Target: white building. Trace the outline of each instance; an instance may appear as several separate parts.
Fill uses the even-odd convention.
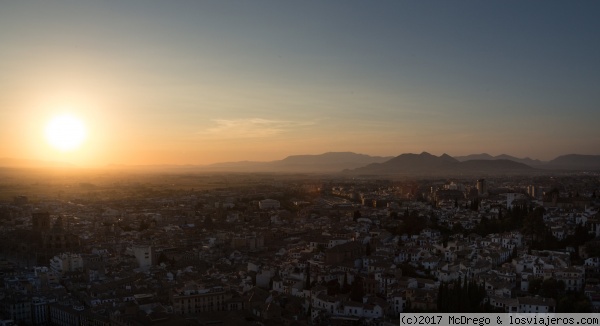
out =
[[[15,300],[10,301],[3,303],[3,311],[5,318],[8,318],[13,321],[15,326],[17,323],[32,324],[31,303],[26,297],[20,297]],[[9,324],[7,320],[7,324]]]
[[[401,292],[396,292],[394,293],[388,297],[388,304],[390,304],[393,312],[394,316],[397,316],[404,311],[405,308],[407,303],[405,299],[405,295]]]
[[[271,280],[275,275],[275,271],[270,269],[263,269],[261,272],[256,274],[256,286],[265,289],[269,289],[269,284]]]
[[[340,302],[336,297],[329,296],[324,293],[321,293],[316,296],[312,297],[312,304],[313,308],[322,310],[326,311],[327,314],[332,315],[336,313],[340,307]]]
[[[51,270],[60,275],[66,272],[71,272],[78,271],[83,269],[83,260],[80,254],[67,253],[62,253],[53,257],[50,261],[50,266]]]
[[[555,311],[556,304],[554,299],[550,298],[540,297],[518,297],[518,308],[517,312],[522,313],[551,313]]]
[[[49,316],[48,311],[48,303],[46,299],[38,297],[33,297],[31,307],[33,323],[35,325],[44,325],[48,323]]]
[[[267,199],[259,201],[259,208],[263,210],[272,209],[279,209],[280,207],[280,202],[276,200],[272,199]]]
[[[140,244],[132,246],[132,250],[135,256],[140,268],[145,269],[150,268],[154,263],[154,248],[150,245],[145,245]]]

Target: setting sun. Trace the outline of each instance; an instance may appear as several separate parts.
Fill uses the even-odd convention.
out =
[[[46,139],[51,146],[61,151],[71,151],[80,147],[86,137],[86,129],[84,123],[79,119],[70,115],[61,115],[55,117],[49,121],[46,127],[45,132]]]

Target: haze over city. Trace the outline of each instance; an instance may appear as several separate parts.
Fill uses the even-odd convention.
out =
[[[15,1],[2,3],[0,13],[0,71],[0,157],[66,162],[81,166],[103,166],[107,164],[208,164],[217,162],[279,160],[289,155],[345,151],[383,156],[426,151],[435,154],[465,155],[485,152],[548,160],[564,154],[598,154],[600,104],[600,20],[596,19],[600,6],[597,2],[522,2],[518,1],[406,2],[374,2],[176,1],[81,2],[75,1]]]

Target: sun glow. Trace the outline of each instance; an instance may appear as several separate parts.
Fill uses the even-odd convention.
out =
[[[64,115],[56,116],[46,124],[45,134],[47,142],[53,147],[63,152],[72,151],[80,147],[86,138],[86,129],[84,123],[79,119],[71,115]]]

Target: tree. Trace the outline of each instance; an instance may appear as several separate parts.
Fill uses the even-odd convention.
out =
[[[426,219],[419,216],[419,212],[415,210],[410,213],[405,212],[405,216],[403,218],[403,222],[398,229],[398,233],[401,234],[406,233],[410,235],[419,234],[426,226]]]
[[[366,256],[370,256],[371,254],[371,247],[370,242],[371,241],[367,242],[365,252],[366,250]]]
[[[139,231],[143,231],[149,228],[150,225],[149,224],[146,220],[143,220],[140,224],[138,230]]]
[[[435,213],[431,212],[429,220],[429,225],[433,227],[437,226],[439,222],[438,216]]]
[[[540,295],[544,297],[550,297],[556,300],[558,299],[560,295],[564,293],[565,289],[565,285],[564,281],[558,281],[554,278],[550,278],[543,281],[541,285]]]
[[[170,262],[168,258],[165,254],[164,252],[161,252],[158,258],[157,263],[159,266],[161,263],[165,263],[166,264]]]
[[[310,266],[311,266],[310,262],[307,262],[306,271],[305,289],[310,290],[311,288],[311,283]]]
[[[509,258],[514,259],[518,258],[518,255],[517,248],[518,247],[514,246],[511,253],[511,257]]]
[[[454,233],[458,233],[462,234],[466,231],[461,223],[455,223],[452,228],[452,230]]]
[[[543,280],[540,278],[530,278],[529,281],[528,292],[533,295],[538,295],[542,287]]]
[[[340,291],[341,290],[339,282],[335,279],[331,280],[326,283],[327,290],[327,294],[331,296],[337,295]]]
[[[213,220],[210,216],[206,216],[204,220],[204,221],[203,225],[205,229],[210,230],[214,228],[214,224]]]
[[[364,290],[362,277],[360,275],[356,275],[352,284],[351,283],[350,299],[357,302],[362,302],[364,294]]]
[[[600,242],[596,241],[590,241],[585,244],[585,250],[588,256],[591,257],[596,257],[600,256]]]
[[[591,303],[587,297],[581,292],[576,293],[572,292],[560,297],[557,302],[557,306],[556,311],[559,313],[567,313],[565,312],[574,313],[587,313],[592,312],[592,307]]]
[[[474,280],[469,280],[467,277],[456,280],[450,284],[446,283],[441,284],[438,290],[438,307],[437,311],[442,312],[459,312],[464,313],[481,312],[485,312],[490,309],[483,304],[486,294],[485,287],[478,285]]]
[[[543,241],[545,237],[548,232],[548,229],[543,219],[544,209],[542,208],[537,208],[528,215],[523,224],[523,234],[529,236],[532,243],[539,243]]]
[[[353,220],[356,221],[357,221],[357,219],[361,218],[361,214],[360,210],[356,210],[353,215]]]
[[[344,293],[349,293],[351,289],[350,286],[350,284],[348,282],[348,273],[346,272],[345,271],[344,278],[340,293],[346,294]]]

